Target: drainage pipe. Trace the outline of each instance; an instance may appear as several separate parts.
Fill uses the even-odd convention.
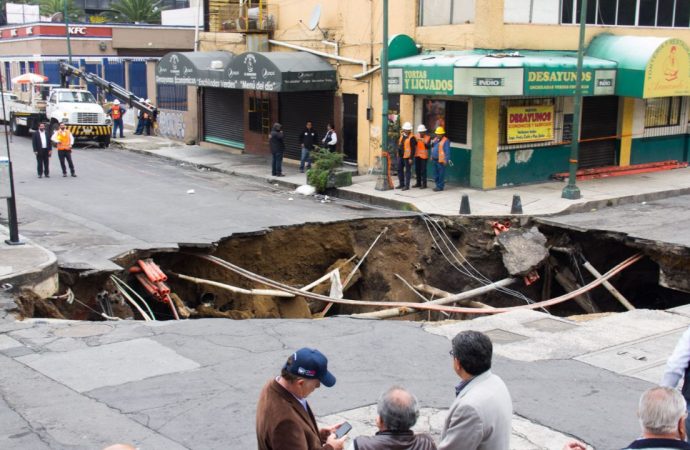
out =
[[[371,74],[381,69],[380,65],[374,67],[359,74],[354,75],[353,77],[356,81]]]
[[[615,298],[629,311],[636,309],[609,281],[605,281],[601,284],[611,293],[611,295]],[[583,257],[583,267],[596,277],[601,277],[601,273],[595,268]]]
[[[353,64],[361,65],[363,72],[367,70],[367,61],[361,60],[335,55],[305,47],[280,41],[269,39],[268,42],[274,45],[281,46],[299,51],[303,51],[327,58],[334,59],[336,60]]]

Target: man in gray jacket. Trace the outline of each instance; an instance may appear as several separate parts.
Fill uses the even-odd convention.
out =
[[[466,450],[508,450],[510,445],[512,410],[512,401],[507,388],[503,381],[491,372],[492,352],[492,343],[485,334],[475,331],[463,331],[453,338],[451,354],[454,370],[462,381],[456,388],[456,398],[451,406],[443,428],[439,450],[461,449]]]

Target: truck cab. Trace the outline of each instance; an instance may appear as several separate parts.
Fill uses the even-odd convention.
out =
[[[46,106],[46,116],[50,124],[51,134],[58,128],[60,123],[65,123],[76,139],[97,139],[102,147],[107,147],[110,143],[110,137],[112,132],[111,121],[94,97],[88,90],[71,88],[52,88],[49,94]]]

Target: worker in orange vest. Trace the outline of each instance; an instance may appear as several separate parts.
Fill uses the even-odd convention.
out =
[[[412,131],[412,126],[410,122],[405,122],[402,127],[402,131],[398,143],[398,176],[399,182],[398,189],[409,190],[410,187],[412,164],[416,147],[416,139]]]
[[[126,111],[123,107],[120,106],[120,101],[117,99],[115,99],[108,113],[111,117],[113,121],[113,133],[112,137],[115,138],[117,137],[117,131],[119,127],[120,133],[120,138],[124,138],[123,131],[123,117]]]
[[[445,168],[450,158],[450,142],[445,135],[445,129],[439,125],[434,132],[436,136],[432,142],[431,153],[432,160],[434,163],[434,175],[436,187],[432,190],[436,192],[444,190],[445,184]]]
[[[63,177],[67,177],[66,163],[67,161],[72,177],[76,177],[76,175],[71,155],[74,142],[74,137],[70,131],[66,126],[65,123],[60,123],[59,130],[55,131],[51,138],[51,141],[55,142],[57,147],[60,164],[62,169]]]
[[[427,163],[431,141],[431,137],[427,134],[427,130],[424,124],[420,124],[417,129],[418,133],[416,137],[415,167],[416,183],[414,186],[423,189],[427,188]]]

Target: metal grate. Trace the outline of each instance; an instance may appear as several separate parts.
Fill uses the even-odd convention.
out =
[[[97,113],[78,112],[77,117],[76,124],[100,124],[99,118],[99,114]]]

